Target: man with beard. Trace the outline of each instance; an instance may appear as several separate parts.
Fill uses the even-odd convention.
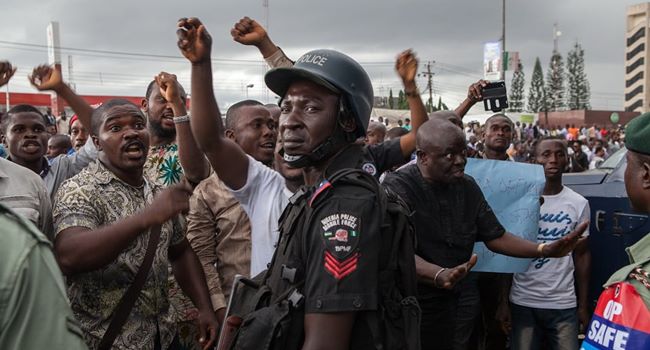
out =
[[[460,293],[454,286],[476,262],[476,257],[471,254],[475,242],[483,241],[490,250],[502,254],[519,257],[561,257],[569,253],[576,245],[580,236],[589,223],[582,223],[572,232],[563,238],[550,244],[536,244],[522,239],[505,231],[488,204],[475,181],[464,173],[466,161],[466,142],[462,130],[448,121],[436,118],[424,123],[418,132],[417,145],[417,163],[387,176],[384,183],[396,192],[412,206],[418,245],[416,249],[416,265],[419,282],[419,301],[422,309],[421,340],[423,349],[454,349],[456,326],[456,307]]]
[[[54,213],[56,228],[55,250],[62,272],[67,276],[68,292],[76,318],[80,321],[86,342],[94,349],[105,341],[115,349],[131,349],[152,350],[156,348],[167,349],[174,344],[176,329],[170,314],[168,291],[168,264],[172,264],[172,270],[179,284],[197,306],[202,346],[207,350],[216,339],[218,323],[212,307],[200,264],[184,236],[184,228],[178,214],[187,212],[191,186],[185,182],[166,189],[146,177],[143,172],[150,140],[145,117],[137,106],[126,100],[109,100],[95,111],[91,129],[92,141],[99,151],[99,158],[62,186],[56,197]],[[114,311],[128,288],[133,282],[143,260],[143,252],[154,260],[149,273],[145,273],[142,294],[149,297],[138,299],[113,340],[103,340],[114,316]]]
[[[190,117],[186,109],[186,93],[177,80],[176,76],[162,71],[147,87],[145,98],[141,103],[143,110],[147,116],[149,128],[151,135],[151,146],[149,150],[149,156],[145,165],[145,174],[158,183],[165,186],[179,182],[183,175],[195,186],[209,175],[209,166],[202,156],[191,134],[189,123]]]

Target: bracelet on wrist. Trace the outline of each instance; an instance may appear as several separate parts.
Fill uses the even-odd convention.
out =
[[[439,276],[442,272],[446,270],[446,268],[440,268],[442,269],[438,270],[434,277],[433,283],[436,288],[440,288],[437,282]]]
[[[188,114],[185,115],[176,117],[173,117],[173,122],[176,124],[189,122],[190,120],[190,115]]]
[[[546,243],[539,243],[537,247],[537,252],[539,253],[540,257],[545,258],[545,256],[543,250],[546,245]]]

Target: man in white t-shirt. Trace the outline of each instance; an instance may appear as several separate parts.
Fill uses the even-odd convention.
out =
[[[526,272],[515,274],[510,294],[512,325],[511,349],[541,349],[543,342],[547,349],[577,349],[579,325],[585,326],[589,323],[588,300],[588,280],[591,257],[586,238],[582,238],[572,255],[559,258],[537,258],[532,260]],[[538,242],[547,243],[557,240],[569,233],[580,223],[590,220],[590,208],[587,200],[569,188],[562,185],[562,174],[568,162],[566,141],[551,138],[541,140],[536,146],[534,152],[535,162],[543,166],[546,178],[546,183],[543,194],[543,202],[540,211]],[[586,229],[584,236],[589,235]]]

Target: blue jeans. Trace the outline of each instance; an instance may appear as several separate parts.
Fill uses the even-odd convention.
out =
[[[578,339],[578,321],[576,308],[564,309],[541,309],[522,306],[511,303],[512,332],[511,345],[511,350],[536,350],[540,349],[559,350],[575,350],[579,348]]]

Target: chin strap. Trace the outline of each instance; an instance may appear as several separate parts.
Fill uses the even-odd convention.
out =
[[[308,154],[302,155],[290,155],[284,152],[284,148],[280,150],[280,154],[290,167],[297,168],[301,168],[314,165],[332,156],[339,150],[341,145],[345,145],[355,141],[356,137],[352,134],[344,131],[340,123],[342,116],[350,114],[342,98],[339,103],[339,114],[337,117],[334,131],[327,139]]]
[[[334,137],[330,136],[321,144],[314,149],[310,154],[302,155],[290,155],[284,152],[284,148],[280,150],[282,156],[289,166],[295,168],[302,168],[316,164],[334,154],[338,149],[337,145],[341,144],[343,140],[339,137]]]

